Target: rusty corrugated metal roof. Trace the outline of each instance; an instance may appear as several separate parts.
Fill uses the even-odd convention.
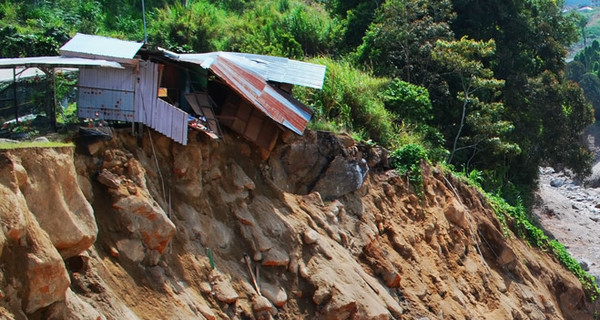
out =
[[[219,52],[203,54],[183,54],[179,55],[168,51],[162,51],[171,59],[199,64],[204,68],[209,69],[220,78],[225,81],[228,85],[273,120],[296,133],[302,135],[305,128],[313,113],[310,109],[285,92],[269,84],[269,81],[301,85],[316,88],[322,88],[325,71],[325,66],[308,63],[282,58],[266,56],[224,52]]]
[[[70,56],[90,58],[107,58],[111,60],[129,60],[133,59],[144,43],[123,40],[112,38],[78,33],[60,48],[61,55],[66,56]]]

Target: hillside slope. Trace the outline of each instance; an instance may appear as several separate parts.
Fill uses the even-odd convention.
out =
[[[492,319],[592,319],[594,306],[588,302],[578,280],[551,256],[532,248],[509,232],[508,238],[481,194],[436,168],[425,168],[422,196],[417,196],[407,181],[386,167],[386,150],[357,145],[348,137],[308,131],[303,138],[285,135],[270,155],[259,152],[243,139],[231,134],[219,143],[194,133],[185,148],[154,132],[139,141],[125,130],[112,141],[78,145],[77,149],[25,149],[0,152],[0,220],[3,232],[0,236],[0,312],[9,319]]]

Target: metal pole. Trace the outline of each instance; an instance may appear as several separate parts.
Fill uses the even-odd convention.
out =
[[[16,69],[16,67],[13,67],[13,98],[15,110],[15,117],[16,125],[19,125],[18,104],[17,91]]]
[[[145,9],[145,2],[146,1],[142,0],[143,21],[144,37],[144,44],[148,42],[147,30],[146,26]]]
[[[57,105],[56,94],[56,78],[55,73],[56,75],[56,69],[52,67],[52,99],[51,110],[52,127],[55,133],[56,131],[57,133],[57,127],[56,114],[57,108],[56,110]]]

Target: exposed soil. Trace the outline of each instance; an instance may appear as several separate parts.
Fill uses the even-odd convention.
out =
[[[502,227],[482,194],[439,168],[423,167],[423,187],[413,185],[386,166],[385,150],[355,144],[350,138],[321,132],[307,132],[304,137],[285,136],[268,157],[240,137],[229,133],[221,143],[193,133],[186,148],[154,132],[138,140],[128,130],[118,133],[116,140],[80,146],[75,153],[72,149],[0,152],[0,197],[0,221],[3,227],[0,237],[0,311],[6,319],[316,319],[331,320],[354,319],[557,319],[592,320],[596,307],[585,294],[578,279],[549,254],[533,248]],[[97,229],[91,245],[81,250],[78,238],[63,240],[52,225],[63,227],[62,236],[74,233],[64,221],[79,221],[84,194],[92,209]],[[39,215],[33,204],[53,204],[65,198],[64,208],[51,215]],[[73,166],[53,166],[58,159]],[[11,261],[28,261],[17,268]],[[51,178],[62,177],[51,184],[43,184]],[[41,166],[56,170],[36,170]]]

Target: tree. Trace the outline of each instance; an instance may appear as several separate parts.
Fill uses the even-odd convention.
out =
[[[505,87],[502,98],[506,110],[507,120],[513,123],[516,128],[510,132],[510,140],[518,142],[523,153],[506,160],[510,169],[505,178],[521,185],[533,186],[538,174],[538,166],[549,157],[551,163],[575,164],[572,159],[580,159],[578,172],[584,172],[585,151],[579,147],[578,138],[580,120],[585,119],[587,104],[577,104],[582,100],[581,91],[574,90],[564,79],[566,47],[578,38],[577,17],[570,15],[564,15],[561,11],[563,1],[547,0],[491,0],[487,1],[467,0],[452,0],[458,17],[452,24],[452,29],[459,35],[468,35],[477,40],[495,39],[496,51],[490,65],[496,77],[505,80]],[[568,106],[571,111],[568,116],[561,113],[562,106]],[[571,156],[563,152],[553,152],[557,150],[569,150],[575,154]],[[555,121],[555,117],[559,117],[563,125],[559,126]],[[552,85],[550,90],[543,85]],[[583,122],[589,123],[589,118]],[[553,135],[545,134],[551,131]]]
[[[595,118],[596,120],[600,119],[600,80],[596,74],[592,73],[586,73],[581,79],[578,83],[584,93],[586,100],[593,106]]]
[[[376,12],[376,18],[369,28],[356,54],[357,61],[373,68],[375,74],[397,77],[407,82],[428,87],[437,80],[438,69],[431,57],[431,51],[437,39],[449,40],[453,38],[449,23],[453,16],[450,1],[446,0],[437,1],[419,0],[389,0]]]
[[[462,164],[466,169],[479,151],[487,149],[488,153],[492,155],[515,153],[519,153],[519,147],[515,144],[507,141],[506,136],[513,128],[512,124],[505,120],[503,104],[499,100],[500,91],[505,82],[494,78],[492,70],[484,66],[482,60],[494,54],[495,44],[493,40],[485,41],[475,41],[464,37],[457,41],[450,41],[438,40],[433,51],[433,59],[445,67],[450,75],[456,77],[456,81],[460,87],[457,97],[460,102],[461,107],[459,123],[447,162],[452,164],[456,152],[470,150],[470,154]],[[463,144],[458,146],[461,139]],[[494,163],[488,159],[488,163]]]

